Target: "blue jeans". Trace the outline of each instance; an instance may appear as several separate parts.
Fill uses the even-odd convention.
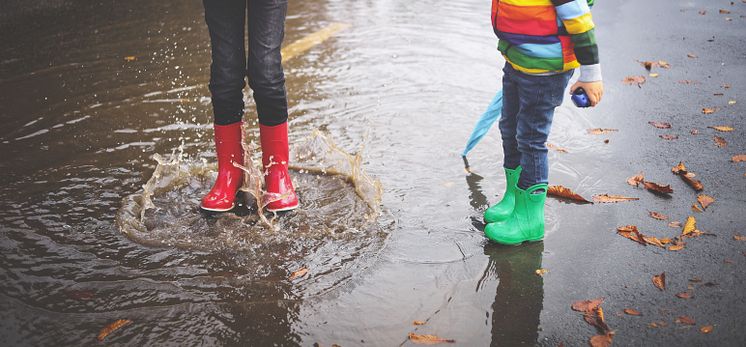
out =
[[[215,123],[219,125],[233,124],[241,120],[244,112],[243,89],[248,74],[249,85],[253,92],[260,124],[270,126],[278,125],[286,121],[288,115],[284,73],[281,62],[281,46],[284,36],[284,24],[288,5],[287,0],[203,0],[206,22],[210,33],[212,55],[211,74],[209,88],[211,92]],[[245,37],[248,33],[248,53],[246,50]]]
[[[569,71],[555,75],[543,76],[529,75],[516,70],[507,62],[504,68],[503,87],[503,107],[499,125],[504,153],[504,168],[515,169],[518,165],[523,166],[518,185],[522,190],[540,183],[548,183],[548,163],[546,142],[550,131],[555,108],[562,103],[566,87],[574,71]]]

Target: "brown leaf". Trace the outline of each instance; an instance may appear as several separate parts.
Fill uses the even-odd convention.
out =
[[[125,62],[131,62],[137,60],[136,56],[125,56],[124,59]]]
[[[653,211],[649,211],[649,213],[650,217],[651,217],[658,220],[666,220],[668,217],[665,215],[658,212]]]
[[[708,206],[714,202],[715,200],[713,197],[705,194],[702,194],[698,195],[697,200],[700,204],[702,208],[706,210]]]
[[[603,302],[604,298],[595,298],[597,299],[575,301],[571,306],[572,310],[580,312],[592,312]]]
[[[628,85],[637,84],[639,88],[642,84],[644,84],[646,80],[645,76],[628,76],[623,79],[623,83],[627,84]]]
[[[708,334],[712,331],[714,327],[711,325],[705,325],[700,328],[700,332],[704,334]]]
[[[666,287],[665,280],[665,272],[661,273],[661,274],[653,276],[652,279],[653,284],[661,291],[665,290],[665,285]]]
[[[120,319],[111,323],[103,328],[99,333],[97,339],[100,341],[102,341],[109,335],[113,332],[123,327],[132,323],[132,321],[127,319]]]
[[[733,238],[734,240],[739,241],[746,241],[746,236],[738,235],[734,235]]]
[[[727,147],[727,141],[723,138],[719,136],[713,136],[713,140],[718,147],[723,148]]]
[[[648,324],[648,327],[651,328],[655,328],[664,327],[668,325],[666,322],[660,321],[658,322],[652,322]]]
[[[671,140],[675,140],[679,138],[679,136],[677,135],[666,134],[662,135],[659,135],[660,138],[666,140],[670,141]]]
[[[674,244],[669,246],[668,246],[667,250],[670,251],[678,251],[684,248],[685,246],[686,245],[682,242],[678,242]]]
[[[681,235],[685,236],[691,234],[696,230],[696,220],[693,216],[689,216],[686,220],[683,227]]]
[[[697,55],[696,55],[692,53],[688,53],[687,56],[689,58],[693,58],[691,59],[697,58]]]
[[[670,64],[667,61],[663,60],[659,60],[657,63],[658,66],[665,69],[669,69],[670,68]]]
[[[647,123],[649,124],[656,128],[661,129],[669,129],[671,128],[671,124],[666,122],[650,121]]]
[[[673,221],[669,223],[668,226],[674,228],[680,228],[681,226],[681,222],[679,221]]]
[[[721,14],[730,14],[731,12],[730,10],[722,9],[720,9],[719,12]]]
[[[289,275],[288,280],[292,281],[298,278],[300,278],[306,275],[308,272],[309,271],[307,267],[303,267],[293,272]]]
[[[631,308],[625,308],[623,311],[625,314],[635,316],[640,316],[641,314],[639,311]]]
[[[568,188],[560,185],[550,185],[547,191],[547,195],[565,199],[573,200],[574,201],[584,203],[591,203],[591,202],[579,195],[574,192]]]
[[[609,133],[618,131],[618,129],[608,128],[593,128],[591,129],[587,129],[587,133],[594,135],[608,134]]]
[[[742,162],[746,161],[746,154],[740,154],[732,156],[731,161],[734,162]]]
[[[641,234],[635,225],[628,225],[617,228],[617,233],[622,236],[629,239],[641,244],[642,245],[648,245],[644,240],[644,235]]]
[[[643,181],[644,188],[654,193],[667,194],[673,193],[673,191],[669,184],[664,186],[657,183],[647,181]]]
[[[558,152],[564,153],[568,153],[568,151],[566,148],[560,147],[550,143],[548,143],[546,144],[547,148],[554,150]]]
[[[691,207],[692,212],[703,212],[703,211],[698,205],[694,204]]]
[[[641,61],[640,63],[647,71],[651,71],[652,67],[654,66],[655,62],[649,61]]]
[[[415,320],[414,322],[413,320],[413,325],[418,326],[425,325],[426,323],[425,321]]]
[[[690,317],[686,316],[680,316],[674,321],[679,324],[690,325],[694,325],[696,324],[694,320]]]
[[[725,83],[720,86],[725,89],[729,89],[731,88],[731,84]]]
[[[665,248],[663,244],[657,237],[649,236],[643,236],[643,240],[648,244],[649,244],[660,247],[661,248]]]
[[[608,334],[600,335],[596,335],[591,337],[589,341],[589,345],[592,347],[606,347],[611,346],[613,338],[613,334],[611,333],[606,333]]]
[[[731,132],[735,130],[733,127],[729,126],[708,126],[708,128],[710,128],[720,132]]]
[[[619,202],[639,200],[639,198],[632,197],[628,197],[619,195],[599,194],[601,195],[594,195],[592,198],[594,202],[603,203],[614,203]]]
[[[633,186],[637,186],[641,183],[644,182],[644,177],[643,172],[641,172],[636,175],[628,178],[627,181],[628,184]]]
[[[672,168],[672,172],[677,175],[686,183],[696,191],[700,191],[703,190],[703,186],[701,182],[694,178],[695,174],[688,172],[683,162],[680,162],[678,165]]]
[[[683,299],[689,299],[691,298],[691,294],[688,292],[681,292],[674,295],[678,298]]]
[[[536,270],[535,269],[535,274],[539,276],[544,276],[549,270],[544,268],[540,268]]]
[[[446,339],[439,337],[435,335],[422,335],[411,332],[408,335],[409,340],[416,344],[428,344],[451,343],[455,343],[455,340],[451,339]]]
[[[711,114],[716,112],[717,110],[717,108],[703,108],[702,111],[703,114]]]

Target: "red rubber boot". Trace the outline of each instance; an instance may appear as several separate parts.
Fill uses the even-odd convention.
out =
[[[267,192],[279,194],[284,198],[272,202],[267,205],[267,210],[272,212],[293,210],[299,206],[299,202],[292,183],[288,170],[288,159],[289,155],[288,140],[288,127],[287,122],[274,126],[268,126],[260,125],[260,134],[262,150],[262,160],[265,178],[265,188]]]
[[[203,197],[200,207],[206,211],[223,212],[228,211],[234,208],[236,194],[243,182],[243,171],[232,164],[234,161],[243,165],[244,155],[242,144],[242,131],[241,122],[228,125],[214,125],[216,150],[218,159],[218,176],[212,188],[208,194]]]

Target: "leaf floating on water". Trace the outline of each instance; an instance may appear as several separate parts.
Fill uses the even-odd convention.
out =
[[[544,268],[540,268],[536,270],[535,269],[535,274],[539,276],[544,276],[549,270]]]
[[[702,108],[702,113],[705,114],[712,114],[716,112],[717,110],[717,108]]]
[[[567,149],[562,147],[560,147],[550,143],[548,143],[546,144],[547,148],[554,150],[558,152],[565,153],[569,153]]]
[[[673,191],[669,184],[664,186],[657,183],[647,181],[643,181],[644,188],[652,192],[662,194],[669,194],[673,193]]]
[[[669,218],[665,215],[658,212],[653,211],[649,211],[649,213],[650,217],[651,217],[658,220],[665,220]]]
[[[628,197],[619,195],[599,194],[601,195],[594,195],[592,198],[594,202],[603,203],[615,203],[619,202],[639,200],[639,198],[632,197]]]
[[[113,332],[123,327],[132,323],[132,321],[127,319],[120,319],[111,323],[102,329],[98,335],[97,340],[102,341],[109,335]]]
[[[411,332],[408,335],[409,340],[417,344],[428,344],[451,343],[455,343],[455,340],[451,339],[447,339],[441,338],[435,335],[428,335],[424,334],[422,335]]]
[[[645,76],[628,76],[624,78],[622,82],[625,84],[630,85],[637,84],[639,88],[641,85],[645,83],[646,79]]]
[[[653,121],[649,121],[648,124],[649,124],[656,128],[661,129],[669,129],[672,127],[670,123],[664,122]]]
[[[713,129],[719,132],[731,132],[735,130],[736,129],[730,126],[720,125],[722,126],[708,126],[708,128]]]
[[[627,181],[628,184],[633,186],[637,186],[641,183],[644,182],[644,177],[643,172],[641,172],[636,175],[628,178]]]
[[[415,320],[414,322],[413,320],[413,325],[418,326],[425,325],[426,323],[425,321]]]
[[[298,278],[300,278],[306,275],[308,272],[309,271],[307,267],[303,267],[293,272],[289,275],[288,280],[292,281]]]
[[[702,194],[698,195],[697,200],[700,204],[703,210],[706,210],[708,206],[712,204],[715,200],[713,197],[705,194]]]
[[[652,277],[652,281],[656,288],[657,288],[662,291],[665,290],[666,285],[665,282],[665,272],[662,273],[658,275],[655,275]]]
[[[732,156],[731,161],[735,163],[742,162],[746,161],[746,154],[740,154]]]
[[[719,136],[713,136],[713,140],[716,145],[721,148],[723,148],[727,147],[727,141],[723,138]]]
[[[583,203],[593,203],[572,191],[570,189],[560,185],[550,185],[548,188],[547,195],[560,198],[567,199],[578,202]]]
[[[613,132],[618,132],[618,129],[608,128],[594,128],[590,129],[586,129],[588,134],[597,135],[607,134]]]
[[[679,324],[690,325],[694,325],[696,324],[694,320],[690,317],[686,316],[680,316],[674,321]]]
[[[623,311],[625,314],[635,316],[640,316],[641,314],[639,311],[631,308],[625,308]]]
[[[709,334],[715,328],[711,325],[705,325],[700,328],[700,332],[704,334]]]

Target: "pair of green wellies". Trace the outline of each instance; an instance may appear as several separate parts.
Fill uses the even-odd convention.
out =
[[[543,239],[545,226],[544,215],[544,205],[546,198],[548,186],[542,183],[534,185],[524,190],[517,185],[522,169],[519,165],[514,169],[505,168],[507,187],[502,199],[499,203],[488,208],[484,214],[484,219],[487,224],[484,231],[487,237],[494,242],[507,245],[516,245],[524,242],[539,241]]]

